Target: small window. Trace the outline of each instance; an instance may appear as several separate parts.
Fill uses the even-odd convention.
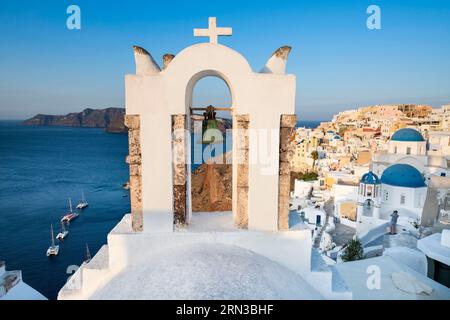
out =
[[[394,154],[398,153],[397,152],[397,146],[395,146],[394,149]]]
[[[403,194],[401,194],[400,200],[400,204],[403,205],[406,203],[406,196]]]
[[[387,201],[389,200],[389,194],[386,190],[384,193],[384,200]]]
[[[366,196],[371,197],[372,195],[373,187],[371,186],[367,186]]]
[[[410,155],[411,153],[411,147],[407,147],[406,152],[407,155]]]

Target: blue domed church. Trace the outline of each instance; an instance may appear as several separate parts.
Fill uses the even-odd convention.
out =
[[[371,171],[363,175],[360,181],[358,194],[357,225],[359,232],[370,229],[390,220],[390,216],[394,210],[398,211],[401,220],[412,222],[421,218],[427,191],[424,175],[412,165],[402,163],[398,163],[390,166],[385,169],[380,178],[375,173]]]

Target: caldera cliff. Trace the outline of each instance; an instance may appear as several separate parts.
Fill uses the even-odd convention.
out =
[[[106,132],[117,133],[126,133],[127,129],[124,124],[124,119],[125,109],[121,108],[112,108],[100,109],[93,109],[89,108],[77,113],[71,113],[64,115],[49,115],[39,114],[23,122],[24,125],[35,126],[61,126],[78,127],[105,128]]]

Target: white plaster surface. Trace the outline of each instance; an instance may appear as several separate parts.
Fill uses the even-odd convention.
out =
[[[170,250],[155,252],[146,256],[146,261],[137,265],[131,266],[120,273],[94,294],[90,299],[322,299],[321,295],[308,284],[296,273],[270,260],[251,251],[231,245],[204,243],[175,246]]]
[[[406,247],[391,247],[393,248],[388,248],[384,251],[383,255],[392,257],[395,260],[408,266],[417,272],[423,275],[427,276],[427,269],[428,269],[426,256],[418,250],[413,249]]]
[[[417,248],[423,252],[424,254],[433,259],[443,263],[450,266],[450,247],[443,246],[441,243],[441,233],[436,233],[422,239],[418,240],[417,244]]]
[[[174,232],[140,233],[131,231],[129,214],[108,234],[108,245],[103,247],[90,263],[82,266],[73,277],[74,283],[83,284],[72,291],[73,285],[66,285],[59,293],[58,299],[77,299],[106,298],[106,293],[102,288],[114,282],[121,283],[123,291],[128,292],[131,299],[138,293],[129,293],[136,280],[132,274],[150,272],[156,276],[160,271],[161,277],[178,274],[183,267],[194,268],[198,265],[204,267],[201,272],[214,278],[218,269],[222,274],[224,281],[229,277],[231,282],[236,281],[235,275],[224,273],[219,265],[230,263],[229,270],[241,270],[241,262],[245,260],[247,265],[255,264],[264,269],[263,260],[267,262],[268,273],[252,280],[258,280],[258,284],[250,284],[256,291],[271,285],[273,280],[265,278],[269,274],[283,283],[286,275],[296,274],[297,280],[293,279],[293,285],[299,288],[298,295],[292,296],[299,298],[310,289],[301,290],[300,279],[309,274],[311,269],[311,235],[309,230],[302,230],[277,232],[237,230],[229,223],[231,213],[219,213],[210,215],[199,213],[193,215],[192,226]],[[292,292],[288,289],[279,291],[277,286],[267,290],[274,298],[289,298]],[[157,293],[147,290],[151,287],[150,283],[144,283],[137,290],[143,290],[142,296],[163,297],[168,291]],[[194,269],[191,277],[178,278],[179,286],[189,286],[189,283],[199,281]],[[255,291],[255,297],[270,298]],[[112,297],[120,298],[122,293],[111,293]],[[162,264],[158,264],[158,259],[166,261],[165,270]],[[210,248],[215,248],[213,258],[206,258],[212,254]],[[190,253],[197,262],[191,262]],[[191,294],[187,290],[179,294]],[[200,257],[206,257],[204,264]],[[284,272],[279,277],[276,272]],[[233,292],[228,292],[226,296],[231,296]],[[252,276],[246,274],[243,278]],[[201,278],[207,282],[211,280]],[[202,292],[206,296],[210,293]]]
[[[178,230],[181,231],[199,232],[224,231],[234,231],[238,230],[235,226],[233,220],[233,216],[232,212],[198,212],[192,213],[191,221],[188,226],[184,229]]]
[[[450,289],[436,282],[424,275],[395,260],[392,257],[386,256],[379,257],[337,264],[334,267],[340,275],[345,283],[353,293],[353,299],[358,300],[437,300],[450,300]],[[407,293],[397,288],[392,280],[392,273],[405,272],[426,285],[434,289],[431,295],[422,295]],[[369,275],[367,271],[370,266],[378,266],[380,271],[380,289],[370,289],[367,285]]]

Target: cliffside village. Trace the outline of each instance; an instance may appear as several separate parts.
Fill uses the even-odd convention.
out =
[[[350,243],[358,241],[363,254],[355,260],[388,255],[393,252],[402,257],[402,263],[413,260],[420,261],[427,276],[449,287],[450,281],[450,105],[434,108],[423,105],[382,105],[344,111],[334,116],[331,122],[324,122],[314,129],[300,127],[296,129],[291,167],[298,177],[293,184],[290,201],[290,228],[310,228],[317,248],[324,256],[341,263]]]

